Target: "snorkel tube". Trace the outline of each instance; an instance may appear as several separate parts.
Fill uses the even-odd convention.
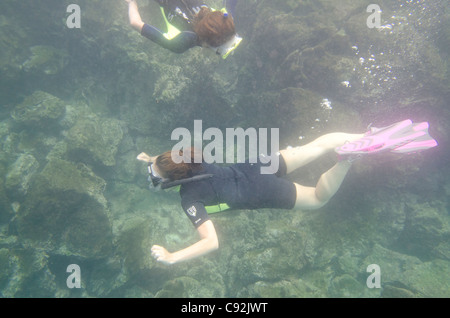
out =
[[[161,184],[161,189],[167,189],[176,186],[192,182],[204,180],[212,177],[214,175],[212,174],[201,174],[203,175],[199,175],[192,177],[183,179],[172,181],[163,181]]]
[[[218,47],[211,47],[212,51],[213,50],[224,59],[226,59],[238,46],[242,40],[242,39],[239,35],[235,34],[231,39],[222,45]]]
[[[192,182],[204,180],[213,177],[213,174],[204,174],[198,175],[188,178],[178,180],[170,181],[169,179],[163,178],[158,174],[153,167],[153,163],[148,163],[148,171],[149,175],[148,180],[150,184],[149,185],[150,190],[154,191],[159,190],[163,190],[171,188],[177,186]]]

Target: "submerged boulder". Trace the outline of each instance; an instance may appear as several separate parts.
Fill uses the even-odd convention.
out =
[[[205,282],[201,282],[193,278],[185,276],[181,276],[167,282],[164,286],[155,296],[157,298],[180,298],[205,297],[205,295],[210,295],[210,297],[224,297],[224,287],[218,282],[208,282],[206,285]]]
[[[348,298],[361,297],[363,296],[364,289],[364,285],[349,274],[343,274],[343,275],[335,277],[331,282],[329,290],[329,295],[332,297],[344,297]]]
[[[90,161],[108,166],[114,166],[116,162],[114,157],[117,153],[119,145],[123,137],[123,132],[120,121],[116,119],[106,118],[100,118],[92,113],[91,115],[79,118],[72,128],[68,132],[67,137],[68,151],[71,158],[83,162],[91,163]]]
[[[32,155],[26,154],[21,154],[18,158],[10,167],[6,176],[5,181],[5,186],[8,191],[15,197],[18,195],[25,195],[27,192],[31,181],[33,177],[36,173],[39,167],[39,163]]]
[[[422,259],[428,259],[431,257],[444,257],[450,255],[448,242],[450,237],[450,227],[448,223],[447,212],[445,207],[434,206],[428,203],[423,204],[408,204],[409,209],[406,218],[404,228],[396,243],[396,247],[403,252],[414,255]]]
[[[17,123],[26,125],[32,128],[47,129],[53,126],[58,119],[61,118],[65,111],[65,103],[57,97],[42,91],[35,91],[32,95],[27,97],[23,102],[14,108],[11,114],[12,117]]]
[[[312,297],[324,297],[320,290],[315,286],[301,279],[296,279],[291,281],[289,280],[283,280],[275,282],[274,283],[270,282],[260,281],[252,285],[250,285],[244,290],[240,292],[238,296],[241,297],[284,298]]]
[[[22,69],[27,72],[37,72],[38,74],[53,75],[57,74],[64,68],[68,61],[68,54],[64,50],[58,49],[52,46],[40,45],[30,47],[30,51],[31,53],[27,60],[21,65]]]
[[[16,297],[54,297],[57,288],[55,280],[55,275],[52,274],[48,267],[48,256],[46,252],[38,249],[28,248],[24,248],[8,246],[8,248],[0,248],[0,296],[9,298]]]
[[[437,297],[448,298],[450,295],[450,284],[448,278],[448,274],[450,271],[450,262],[438,259],[429,262],[425,262],[421,264],[413,264],[407,268],[404,274],[404,284],[408,286],[413,290],[421,297]],[[443,274],[445,277],[443,280]]]
[[[0,214],[0,224],[7,223],[13,217],[14,213],[13,207],[14,207],[8,198],[6,192],[4,185],[2,180],[0,180],[0,211],[2,211]],[[1,229],[0,232],[1,234]]]
[[[25,245],[35,247],[43,248],[56,254],[67,255],[76,255],[84,257],[99,258],[104,257],[110,253],[112,246],[112,235],[106,200],[102,194],[106,184],[105,181],[97,176],[84,164],[77,164],[53,158],[35,179],[25,202],[18,214],[17,227],[19,235]]]

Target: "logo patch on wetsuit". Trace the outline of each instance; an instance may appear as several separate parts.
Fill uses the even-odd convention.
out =
[[[195,217],[196,215],[196,211],[197,213],[195,206],[191,206],[188,210],[187,208],[187,211],[190,215]]]

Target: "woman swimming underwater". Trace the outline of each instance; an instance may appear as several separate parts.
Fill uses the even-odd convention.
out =
[[[240,43],[242,39],[236,33],[233,15],[237,0],[233,0],[223,1],[226,7],[220,10],[216,10],[212,9],[199,0],[155,0],[159,5],[166,24],[166,32],[162,32],[157,28],[142,21],[137,4],[135,0],[124,0],[129,4],[128,13],[131,26],[139,32],[143,36],[163,47],[175,53],[182,53],[193,47],[199,46],[210,49],[225,59]]]
[[[196,155],[194,150],[182,152],[168,151],[158,156],[151,157],[143,152],[136,158],[147,163],[150,175],[151,186],[166,188],[181,184],[180,192],[182,208],[199,233],[200,239],[197,243],[175,252],[170,252],[161,246],[155,245],[151,248],[151,254],[159,263],[172,264],[187,260],[209,253],[219,247],[219,242],[213,223],[208,214],[219,210],[234,209],[258,209],[262,208],[283,209],[317,209],[323,206],[335,195],[342,183],[354,160],[362,155],[387,151],[400,154],[420,151],[436,146],[437,142],[428,134],[428,122],[414,124],[409,119],[383,128],[373,128],[364,134],[334,133],[326,134],[303,146],[280,150],[278,171],[273,174],[261,174],[261,168],[265,164],[260,160],[256,163],[238,163],[227,167],[223,167],[205,162],[195,163],[194,159]],[[333,167],[321,175],[315,187],[305,187],[282,177],[311,162],[330,151],[335,151],[338,155],[339,160]],[[177,163],[172,159],[178,156],[184,158],[181,163]]]

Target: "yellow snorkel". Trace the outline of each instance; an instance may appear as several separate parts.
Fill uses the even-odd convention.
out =
[[[241,42],[242,38],[235,34],[232,39],[225,43],[221,46],[214,48],[210,48],[212,49],[219,55],[224,59],[226,59],[238,46]]]

